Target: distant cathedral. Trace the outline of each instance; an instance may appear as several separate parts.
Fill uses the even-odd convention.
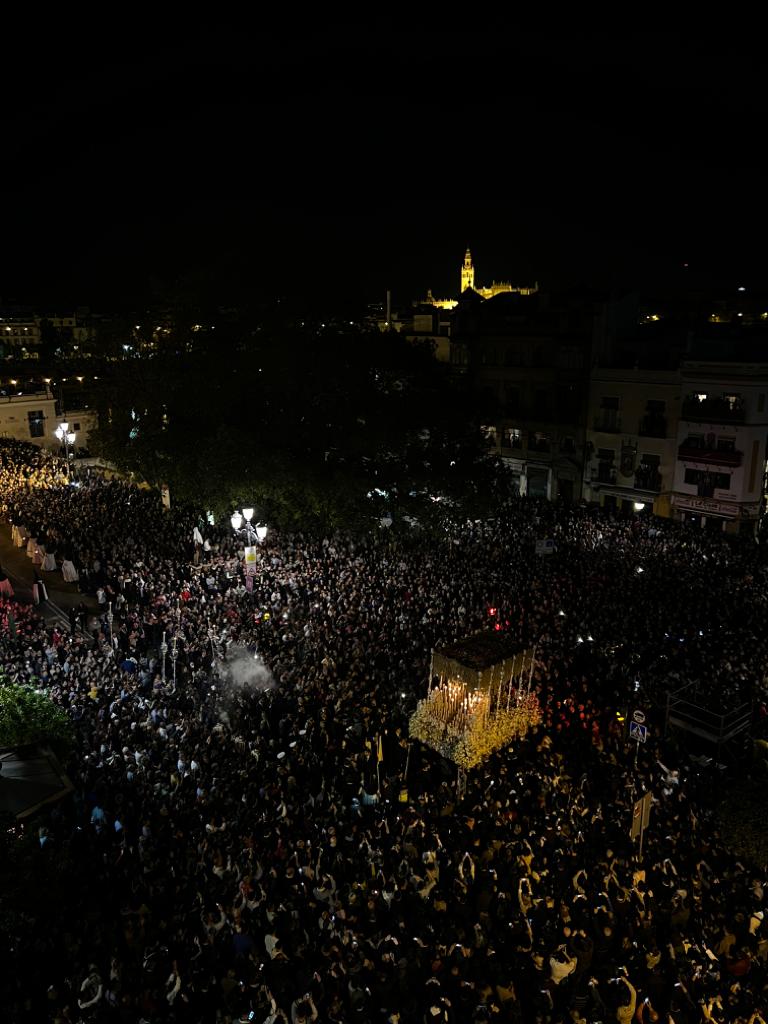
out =
[[[491,298],[502,293],[515,293],[523,295],[530,295],[539,291],[537,282],[532,286],[514,286],[508,282],[494,282],[489,286],[484,287],[475,285],[475,271],[469,246],[466,251],[460,273],[460,295],[469,289],[485,299]],[[443,309],[452,309],[457,305],[458,299],[438,299],[434,298],[430,289],[424,303]]]

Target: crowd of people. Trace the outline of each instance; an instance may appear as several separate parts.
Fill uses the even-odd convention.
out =
[[[98,596],[100,616],[94,631],[52,629],[28,610],[0,640],[5,675],[43,687],[73,719],[76,741],[67,765],[76,794],[33,824],[43,871],[68,862],[79,880],[83,919],[72,920],[71,903],[16,938],[0,975],[8,1021],[225,1022],[530,1022],[760,1022],[768,1006],[768,868],[736,856],[714,818],[712,784],[663,733],[659,708],[668,689],[691,683],[700,699],[725,708],[748,701],[763,709],[768,677],[768,643],[764,632],[766,568],[759,545],[650,518],[614,519],[598,510],[517,498],[490,520],[447,530],[444,538],[394,536],[386,530],[359,537],[268,534],[250,583],[244,575],[243,541],[190,509],[165,510],[157,493],[93,476],[71,487],[51,456],[8,440],[0,445],[0,513],[76,567],[81,589]],[[514,748],[498,753],[457,787],[456,771],[408,737],[408,717],[428,686],[430,650],[483,629],[498,629],[538,653],[533,681],[543,709],[543,723]],[[645,790],[654,798],[642,855],[630,835],[633,805]],[[623,720],[634,706],[645,711],[651,736],[637,759]],[[554,539],[554,554],[536,555],[536,540]]]

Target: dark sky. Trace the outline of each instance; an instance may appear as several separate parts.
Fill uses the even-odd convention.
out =
[[[495,277],[558,283],[610,283],[673,272],[684,263],[753,281],[766,272],[763,154],[766,94],[759,52],[747,37],[531,33],[506,24],[439,32],[414,26],[321,24],[253,30],[189,23],[166,36],[104,23],[85,35],[71,28],[12,56],[4,71],[3,129],[11,143],[3,162],[4,242],[0,294],[4,300],[130,305],[178,280],[197,280],[227,301],[249,291],[380,297],[388,286],[404,301],[426,290],[452,292],[464,246],[472,244],[480,282]]]

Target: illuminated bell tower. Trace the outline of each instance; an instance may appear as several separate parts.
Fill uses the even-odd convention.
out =
[[[472,262],[471,254],[469,246],[465,253],[463,265],[461,269],[461,294],[468,288],[474,289],[474,268]]]

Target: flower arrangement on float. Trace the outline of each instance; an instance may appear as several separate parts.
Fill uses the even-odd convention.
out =
[[[410,721],[410,734],[456,764],[465,771],[481,763],[495,751],[526,735],[529,730],[539,724],[542,716],[538,698],[529,690],[517,690],[510,688],[503,700],[498,694],[493,701],[489,692],[478,691],[470,692],[463,683],[451,680],[433,688],[425,699],[420,701]]]

